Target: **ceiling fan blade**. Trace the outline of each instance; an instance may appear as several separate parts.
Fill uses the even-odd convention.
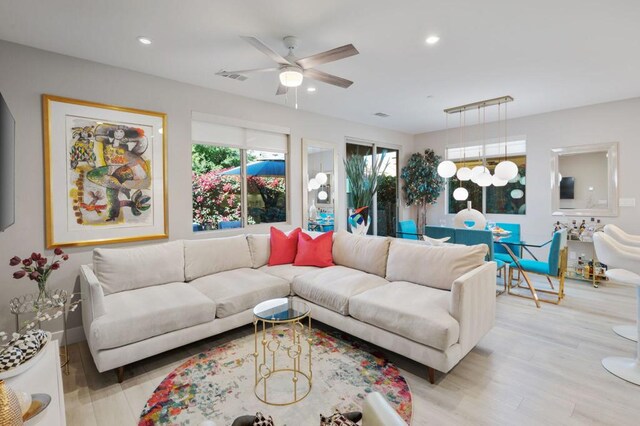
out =
[[[226,71],[222,70],[216,73],[216,75],[225,76],[227,76],[235,74],[243,74],[259,72],[265,72],[276,71],[280,68],[274,67],[270,67],[272,68],[268,68],[250,69],[244,70]]]
[[[339,87],[346,88],[350,87],[353,83],[352,81],[333,75],[314,69],[305,69],[304,72],[304,76],[315,80],[334,85]]]
[[[276,95],[282,95],[287,93],[289,88],[288,87],[281,84],[280,83],[276,92]]]
[[[241,36],[242,39],[246,41],[276,62],[282,65],[290,65],[292,64],[279,54],[266,45],[255,37]]]
[[[358,50],[351,44],[349,44],[304,58],[297,60],[296,63],[305,69],[312,68],[319,65],[342,59],[359,54]]]

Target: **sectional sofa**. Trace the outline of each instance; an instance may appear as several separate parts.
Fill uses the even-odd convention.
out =
[[[268,266],[270,251],[270,236],[254,234],[199,240],[183,240],[131,248],[94,249],[93,264],[81,266],[81,287],[83,302],[83,326],[91,353],[99,372],[116,368],[121,382],[125,365],[174,348],[253,322],[252,308],[266,299],[290,296],[301,299],[310,305],[313,319],[405,356],[427,366],[429,379],[433,384],[436,370],[448,373],[494,325],[496,270],[495,262],[485,262],[486,245],[436,247],[400,239],[358,236],[343,231],[335,234],[332,252],[335,266],[324,268],[287,265]]]

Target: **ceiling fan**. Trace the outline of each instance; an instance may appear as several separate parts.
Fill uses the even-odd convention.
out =
[[[359,54],[358,50],[351,44],[346,45],[303,58],[297,58],[294,54],[294,50],[298,45],[298,39],[293,36],[284,37],[283,41],[288,50],[288,54],[284,57],[279,54],[259,40],[254,37],[242,36],[241,38],[246,41],[266,55],[279,65],[275,67],[230,71],[219,71],[215,75],[223,76],[240,75],[255,72],[265,72],[278,71],[280,83],[275,95],[286,94],[289,88],[294,88],[301,85],[304,77],[341,87],[346,88],[352,85],[352,81],[323,72],[314,68],[319,65],[342,59]]]

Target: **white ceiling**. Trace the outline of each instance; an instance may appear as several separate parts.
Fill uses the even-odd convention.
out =
[[[46,0],[0,0],[0,39],[280,104],[284,97],[276,97],[277,73],[253,74],[244,83],[213,75],[217,71],[272,66],[269,59],[244,41],[238,35],[253,35],[284,55],[283,36],[296,35],[301,40],[296,56],[303,57],[353,42],[361,54],[317,68],[356,82],[347,90],[313,82],[318,91],[311,95],[299,90],[299,105],[305,110],[412,133],[434,130],[445,127],[444,108],[510,93],[516,100],[509,106],[509,117],[514,117],[640,96],[640,0],[561,0],[447,0],[323,0],[314,2],[302,0],[184,0]],[[439,44],[428,47],[423,40],[432,33],[442,37]],[[140,34],[153,39],[153,45],[143,46],[135,40]],[[374,117],[376,111],[390,114],[389,118]]]

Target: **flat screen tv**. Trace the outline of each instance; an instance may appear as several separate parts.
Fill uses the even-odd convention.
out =
[[[575,179],[572,177],[562,177],[562,179],[560,182],[560,199],[574,199],[574,189]]]
[[[13,224],[15,220],[15,121],[1,93],[0,94],[0,232],[3,231]]]

